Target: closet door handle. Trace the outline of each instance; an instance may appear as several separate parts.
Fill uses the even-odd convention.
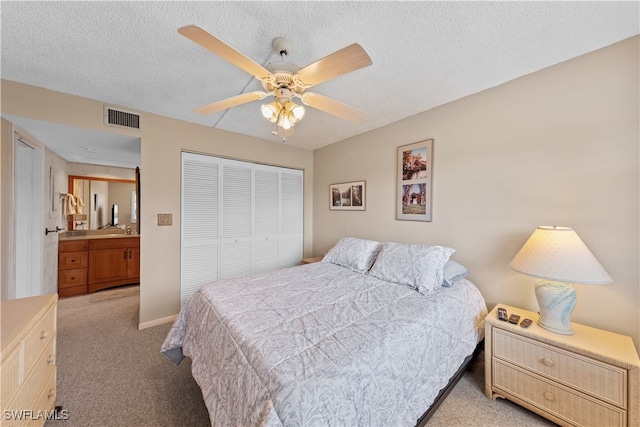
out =
[[[127,257],[127,251],[126,249],[123,253],[124,257],[123,259],[125,259],[126,261]]]

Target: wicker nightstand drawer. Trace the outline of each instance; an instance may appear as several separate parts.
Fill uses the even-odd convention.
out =
[[[493,355],[518,365],[526,369],[550,378],[621,407],[626,407],[626,395],[627,383],[625,370],[571,353],[498,329],[493,329]]]
[[[582,426],[626,426],[626,411],[565,387],[551,383],[542,378],[504,363],[498,359],[493,359],[493,378],[494,386],[527,403],[533,405],[570,423]]]

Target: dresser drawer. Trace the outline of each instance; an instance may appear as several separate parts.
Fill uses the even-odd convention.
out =
[[[567,385],[626,409],[627,377],[627,371],[623,369],[571,353],[494,327],[493,332],[493,356],[500,358],[524,368]]]
[[[18,395],[8,406],[12,409],[23,409],[32,410],[43,409],[36,406],[36,397],[40,395],[45,383],[51,374],[56,368],[55,340],[50,340],[45,352],[42,353],[40,358],[36,359],[33,365],[28,367],[28,372],[25,373],[26,377]]]
[[[63,270],[59,271],[58,278],[58,289],[72,287],[87,284],[87,276],[88,268],[79,268],[81,269]]]
[[[543,378],[508,364],[493,357],[492,364],[493,387],[527,403],[536,406],[544,411],[578,426],[626,426],[627,414],[624,410],[597,400],[585,394],[580,393],[558,384],[551,383]]]
[[[75,269],[80,268],[84,268],[88,267],[88,251],[82,252],[67,252],[58,254],[58,269],[61,270]]]
[[[30,369],[43,351],[53,341],[55,346],[56,324],[56,306],[54,305],[49,308],[35,326],[25,338],[24,361],[25,359],[25,375],[27,375]]]
[[[2,332],[0,336],[2,340],[1,367],[0,377],[2,385],[0,396],[1,411],[0,426],[43,426],[47,415],[44,411],[51,409],[55,403],[56,385],[56,313],[58,294],[45,295],[1,301],[2,321]]]
[[[24,342],[20,341],[2,360],[1,369],[2,374],[0,379],[1,383],[2,404],[12,398],[16,391],[24,380],[23,356],[24,354]]]
[[[46,411],[45,413],[50,415],[55,407],[56,397],[57,395],[56,390],[56,386],[57,372],[55,369],[50,373],[49,377],[42,387],[41,393],[38,397],[35,406],[39,410]]]

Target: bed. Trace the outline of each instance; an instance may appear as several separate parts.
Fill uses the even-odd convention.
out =
[[[476,286],[466,278],[467,269],[449,259],[454,250],[446,247],[386,243],[343,237],[321,262],[283,269],[268,273],[219,281],[200,288],[180,312],[162,346],[162,353],[177,364],[185,357],[192,359],[192,374],[200,387],[213,425],[218,426],[391,426],[415,426],[462,367],[480,346],[484,334],[483,322],[487,312],[485,301]]]

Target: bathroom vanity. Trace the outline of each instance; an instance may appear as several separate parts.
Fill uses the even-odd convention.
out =
[[[139,283],[140,273],[140,246],[139,235],[106,233],[87,231],[83,232],[74,231],[60,234],[58,250],[58,293],[60,297],[66,297],[90,293],[116,286]]]

